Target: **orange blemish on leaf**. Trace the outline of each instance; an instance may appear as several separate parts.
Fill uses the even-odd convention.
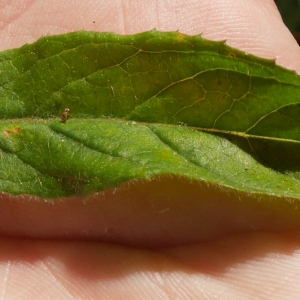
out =
[[[177,38],[180,40],[184,39],[185,35],[181,33],[178,33]]]
[[[15,127],[13,130],[14,133],[19,133],[21,130],[21,128],[19,127]]]
[[[8,130],[4,130],[3,135],[6,136],[10,136],[11,134],[12,133]]]

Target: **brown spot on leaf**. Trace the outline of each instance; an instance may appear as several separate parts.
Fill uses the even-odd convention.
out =
[[[226,100],[227,96],[227,94],[225,93],[223,93],[217,98],[220,103],[222,103]]]
[[[20,127],[15,127],[13,130],[13,132],[17,134],[18,133],[22,130],[21,129]]]
[[[11,134],[12,133],[8,130],[4,130],[3,135],[6,136],[10,136]]]
[[[228,55],[232,58],[236,58],[236,54],[232,52],[229,52]]]

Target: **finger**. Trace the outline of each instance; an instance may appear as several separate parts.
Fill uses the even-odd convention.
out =
[[[118,245],[82,242],[16,240],[3,238],[0,242],[0,275],[1,297],[5,299],[15,298],[20,299],[121,299],[206,299],[218,298],[235,299],[297,299],[300,291],[299,278],[299,237],[291,235],[284,236],[263,233],[257,234],[239,235],[201,244],[154,251],[130,248]]]
[[[164,176],[150,180],[139,180],[123,184],[118,188],[99,193],[86,198],[75,198],[55,199],[47,201],[41,198],[25,196],[11,196],[3,194],[0,200],[0,235],[30,238],[50,238],[92,240],[96,241],[120,243],[130,246],[153,248],[199,242],[239,233],[258,231],[286,232],[292,230],[299,230],[299,219],[298,212],[294,205],[290,205],[285,201],[271,197],[260,201],[253,195],[241,194],[216,186],[173,177]]]
[[[271,59],[276,59],[278,64],[300,72],[300,50],[295,40],[283,23],[273,0],[260,1],[256,0],[221,0],[183,1],[177,0],[169,1],[165,0],[161,1],[146,0],[142,2],[137,0],[109,1],[66,1],[62,2],[58,0],[48,1],[37,0],[24,2],[21,6],[16,2],[2,5],[0,16],[3,21],[0,33],[0,49],[6,49],[20,46],[27,42],[33,42],[42,36],[49,34],[59,34],[79,30],[109,31],[124,34],[130,34],[155,29],[165,31],[179,31],[189,34],[196,34],[203,33],[206,38],[216,40],[227,40],[228,44],[252,54]]]

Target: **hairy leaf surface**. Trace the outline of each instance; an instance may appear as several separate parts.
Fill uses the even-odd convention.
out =
[[[115,187],[124,182],[139,178],[151,179],[156,176],[166,175],[190,178],[247,193],[296,199],[300,199],[300,75],[278,66],[272,61],[255,57],[229,47],[223,42],[208,41],[199,36],[187,36],[178,32],[164,33],[155,31],[129,36],[82,31],[58,36],[47,36],[32,44],[0,53],[0,146],[1,150],[0,179],[0,190],[5,193],[34,195],[49,198],[88,194]],[[60,116],[66,107],[70,109],[70,119],[63,123]]]

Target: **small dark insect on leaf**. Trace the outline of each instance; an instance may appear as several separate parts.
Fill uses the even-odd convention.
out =
[[[61,118],[62,122],[66,122],[68,119],[68,118],[70,111],[68,108],[65,108],[65,109],[61,115]]]

